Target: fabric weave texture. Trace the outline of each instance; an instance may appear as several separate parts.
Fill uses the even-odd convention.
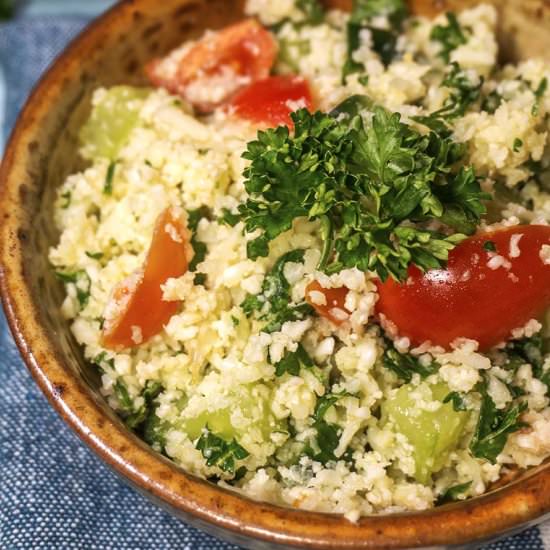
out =
[[[51,408],[25,368],[6,325],[4,317],[0,316],[0,549],[137,549],[226,550],[238,548],[203,533],[170,516],[124,484],[78,439]],[[14,20],[0,24],[0,151],[22,105],[36,80],[72,37],[85,26],[96,5],[98,11],[106,5],[105,0],[67,1],[58,0],[50,3],[43,0],[31,3]],[[550,548],[550,526],[544,525],[485,547],[492,550],[536,550]],[[59,15],[53,14],[54,9],[59,9]]]

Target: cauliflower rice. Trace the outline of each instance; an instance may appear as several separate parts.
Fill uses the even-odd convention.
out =
[[[474,340],[458,340],[447,350],[426,344],[417,348],[389,322],[380,322],[374,313],[378,297],[374,272],[350,268],[327,274],[317,270],[322,250],[319,221],[301,218],[270,243],[268,256],[251,260],[246,246],[258,233],[245,232],[242,221],[232,226],[217,219],[246,201],[243,151],[256,138],[257,126],[222,109],[198,118],[188,104],[161,88],[137,93],[119,88],[130,130],[113,158],[103,152],[114,148],[113,142],[99,146],[84,129],[81,153],[90,162],[87,169],[71,176],[60,186],[54,215],[61,236],[48,258],[65,283],[66,296],[61,309],[85,355],[100,371],[104,398],[153,446],[185,470],[255,499],[303,509],[342,514],[352,522],[366,514],[426,509],[450,498],[467,498],[481,494],[511,469],[537,465],[550,455],[550,406],[544,375],[550,370],[550,355],[543,356],[538,369],[526,359],[513,369],[508,367],[508,345],[483,354]],[[503,67],[497,66],[496,13],[492,6],[481,5],[457,15],[468,39],[450,52],[448,63],[456,62],[473,83],[481,82],[481,98],[500,98],[495,109],[483,108],[481,99],[452,122],[452,139],[467,146],[467,161],[482,178],[483,190],[503,189],[498,220],[483,221],[478,232],[520,224],[549,224],[550,212],[549,88],[537,93],[536,86],[550,77],[550,63],[534,59]],[[451,91],[441,83],[448,65],[441,57],[441,44],[431,38],[434,26],[447,24],[446,16],[407,19],[398,38],[395,57],[386,67],[373,47],[371,31],[363,30],[353,59],[364,66],[368,80],[355,71],[342,83],[342,68],[346,55],[346,30],[349,14],[333,10],[318,24],[305,23],[295,1],[249,0],[246,11],[272,27],[280,50],[275,72],[294,72],[308,79],[317,109],[328,112],[353,94],[365,94],[415,128],[423,127],[412,119],[442,109]],[[144,343],[136,326],[135,347],[114,352],[100,343],[105,312],[113,288],[143,265],[158,215],[171,205],[190,212],[206,207],[210,214],[198,218],[193,235],[204,247],[204,257],[192,272],[165,281],[162,299],[181,304],[160,333]],[[303,304],[307,285],[316,280],[324,288],[349,288],[340,326],[310,311],[268,333],[262,320],[248,314],[242,306],[248,296],[261,294],[264,281],[282,254],[304,249],[303,259],[282,265],[291,305]],[[470,445],[483,401],[479,383],[485,383],[485,398],[501,411],[523,403],[522,425],[508,434],[505,445],[493,461],[473,455]],[[388,344],[420,365],[439,365],[426,376],[414,370],[406,383],[383,361]],[[535,319],[513,332],[517,342],[542,336],[548,324]],[[277,364],[302,348],[309,359],[281,373]],[[94,111],[109,108],[112,90],[98,89],[93,96]],[[408,428],[396,405],[414,404],[409,413],[420,423]],[[441,401],[448,393],[461,398],[466,411]],[[435,434],[430,442],[413,435],[419,425]],[[321,307],[326,299],[322,292],[311,293],[311,300]],[[512,243],[511,257],[521,251],[521,241]],[[437,440],[441,432],[451,432],[452,441]],[[497,269],[506,258],[496,255],[491,260]],[[547,245],[540,257],[548,264]]]

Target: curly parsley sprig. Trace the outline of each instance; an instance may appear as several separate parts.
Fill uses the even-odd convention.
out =
[[[485,208],[482,201],[491,197],[482,192],[472,168],[456,168],[464,153],[463,146],[433,132],[423,135],[400,121],[400,115],[375,106],[371,124],[365,127],[361,116],[336,118],[321,112],[310,113],[304,108],[292,114],[295,130],[292,136],[285,125],[258,133],[258,139],[250,143],[243,157],[252,162],[244,172],[249,199],[239,207],[239,215],[248,233],[260,229],[262,234],[248,243],[248,257],[254,259],[268,254],[270,241],[291,228],[294,220],[300,217],[322,220],[322,237],[325,242],[322,270],[329,273],[352,267],[374,271],[384,280],[389,276],[402,280],[406,278],[408,266],[412,263],[424,270],[439,267],[447,260],[449,251],[468,234],[473,233]],[[435,219],[460,232],[450,236],[416,226],[412,222],[427,222]]]

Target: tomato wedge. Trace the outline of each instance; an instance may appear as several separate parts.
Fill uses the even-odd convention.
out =
[[[318,281],[313,281],[307,285],[305,292],[305,301],[310,304],[320,316],[327,319],[338,326],[345,322],[349,316],[349,312],[345,306],[345,302],[348,291],[346,287],[334,288],[323,288]]]
[[[153,85],[165,87],[172,93],[180,95],[195,106],[200,112],[210,112],[217,106],[227,101],[236,91],[252,82],[268,77],[275,60],[277,52],[277,45],[273,35],[254,19],[247,19],[218,31],[206,33],[191,49],[178,48],[164,58],[152,60],[145,68],[146,73]]]
[[[450,252],[447,267],[422,273],[418,268],[410,266],[408,280],[404,283],[398,283],[393,280],[378,283],[379,299],[376,310],[396,325],[401,335],[409,337],[414,345],[419,345],[427,341],[447,348],[456,338],[464,337],[478,341],[483,351],[508,339],[514,329],[522,327],[532,318],[539,318],[550,305],[550,265],[544,245],[550,245],[550,226],[529,225],[512,227],[468,238]]]
[[[313,105],[311,92],[308,83],[304,78],[293,75],[278,75],[257,81],[238,92],[230,104],[234,113],[238,116],[259,124],[264,124],[272,127],[283,125],[294,127],[289,114],[300,108],[311,110]]]
[[[187,247],[189,240],[187,227],[181,211],[177,208],[167,208],[157,218],[151,244],[143,267],[116,285],[104,313],[104,323],[101,342],[104,347],[115,350],[133,347],[146,341],[161,331],[163,327],[178,310],[179,302],[163,301],[161,286],[170,278],[181,277],[188,269]]]

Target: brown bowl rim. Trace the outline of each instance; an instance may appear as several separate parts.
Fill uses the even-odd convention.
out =
[[[80,377],[65,368],[49,335],[40,323],[36,307],[22,268],[25,235],[21,231],[26,215],[19,196],[18,165],[24,165],[34,133],[50,104],[62,93],[64,75],[77,71],[78,59],[90,52],[108,29],[129,17],[142,0],[125,0],[110,9],[89,24],[65,49],[38,82],[20,114],[7,144],[0,171],[0,292],[8,324],[27,367],[44,394],[63,419],[98,456],[133,486],[173,512],[220,536],[241,541],[261,541],[298,548],[326,549],[331,548],[393,548],[480,543],[542,521],[550,512],[550,467],[538,467],[521,479],[477,498],[424,511],[363,517],[355,524],[345,520],[342,516],[287,508],[251,500],[188,474],[141,442],[119,422],[108,416]]]

